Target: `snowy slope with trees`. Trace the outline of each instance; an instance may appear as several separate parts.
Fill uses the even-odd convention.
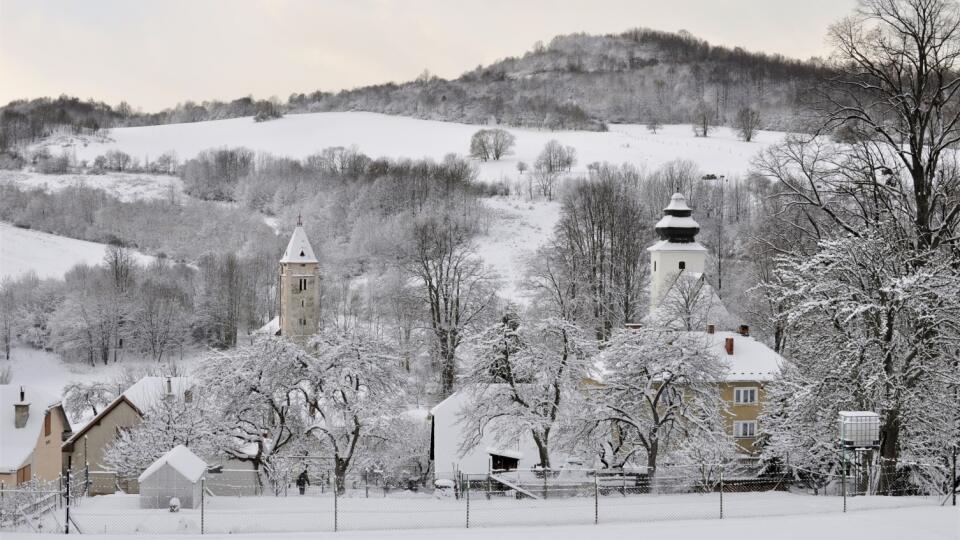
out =
[[[69,150],[76,153],[77,159],[92,162],[97,156],[115,148],[141,160],[173,151],[183,161],[211,148],[243,147],[280,156],[301,158],[329,147],[353,147],[369,156],[414,159],[424,157],[440,160],[449,153],[467,155],[471,137],[481,126],[359,112],[292,114],[270,122],[258,123],[246,118],[180,124],[111,129],[109,142],[94,142]],[[481,179],[492,180],[517,177],[517,163],[523,161],[531,166],[547,142],[554,139],[577,150],[577,172],[582,172],[593,162],[630,163],[650,170],[679,157],[701,164],[704,170],[717,174],[731,174],[745,171],[752,157],[762,148],[783,138],[782,132],[760,132],[753,142],[742,142],[731,128],[718,128],[707,138],[695,137],[690,125],[668,125],[656,134],[648,133],[644,125],[612,125],[609,132],[538,130],[503,127],[517,138],[514,153],[499,160],[480,163]]]

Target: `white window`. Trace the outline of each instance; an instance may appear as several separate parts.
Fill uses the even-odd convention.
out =
[[[734,434],[735,438],[752,438],[756,436],[756,429],[757,425],[756,421],[736,421],[734,424]]]
[[[753,387],[747,387],[745,388],[735,388],[734,397],[735,397],[734,402],[739,405],[748,404],[757,404],[757,388]]]

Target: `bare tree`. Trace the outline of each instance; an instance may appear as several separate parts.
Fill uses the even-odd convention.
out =
[[[692,113],[691,119],[695,136],[700,137],[708,137],[713,125],[713,118],[714,114],[709,105],[705,101],[700,101],[694,109]]]
[[[760,127],[760,116],[759,112],[748,107],[742,107],[737,113],[735,126],[738,132],[739,137],[746,142],[751,142],[756,133]]]
[[[486,161],[490,159],[491,155],[491,142],[486,129],[481,129],[474,133],[470,142],[470,155],[482,161]]]
[[[662,128],[662,124],[658,116],[650,116],[647,122],[646,126],[647,130],[654,134]]]
[[[476,322],[487,307],[493,295],[492,279],[485,270],[480,260],[474,255],[468,239],[468,227],[448,215],[438,216],[421,216],[412,225],[409,241],[401,258],[408,271],[423,283],[425,299],[429,309],[430,328],[435,336],[441,371],[440,378],[442,396],[449,396],[454,390],[457,364],[456,352],[463,339],[463,330]]]
[[[493,129],[488,131],[489,145],[492,159],[498,160],[502,157],[511,153],[516,141],[515,136],[506,130],[500,129]]]

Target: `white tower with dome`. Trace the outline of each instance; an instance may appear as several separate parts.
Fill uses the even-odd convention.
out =
[[[681,273],[688,273],[698,278],[704,273],[707,249],[696,241],[696,235],[699,231],[699,225],[692,217],[692,211],[687,204],[683,194],[675,193],[671,198],[669,205],[664,210],[664,216],[655,226],[660,240],[647,249],[651,256],[651,266],[650,309],[651,313],[657,308],[665,295]]]

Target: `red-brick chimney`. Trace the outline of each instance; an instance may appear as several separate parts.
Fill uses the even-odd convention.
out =
[[[725,349],[727,354],[729,355],[733,355],[734,353],[734,338],[732,337],[727,337],[725,340]]]
[[[715,325],[713,324],[708,324],[707,327],[707,334],[714,334],[715,332]]]
[[[749,331],[749,327],[750,326],[741,324],[738,329],[738,333],[743,336],[745,337],[749,337],[750,333]]]

